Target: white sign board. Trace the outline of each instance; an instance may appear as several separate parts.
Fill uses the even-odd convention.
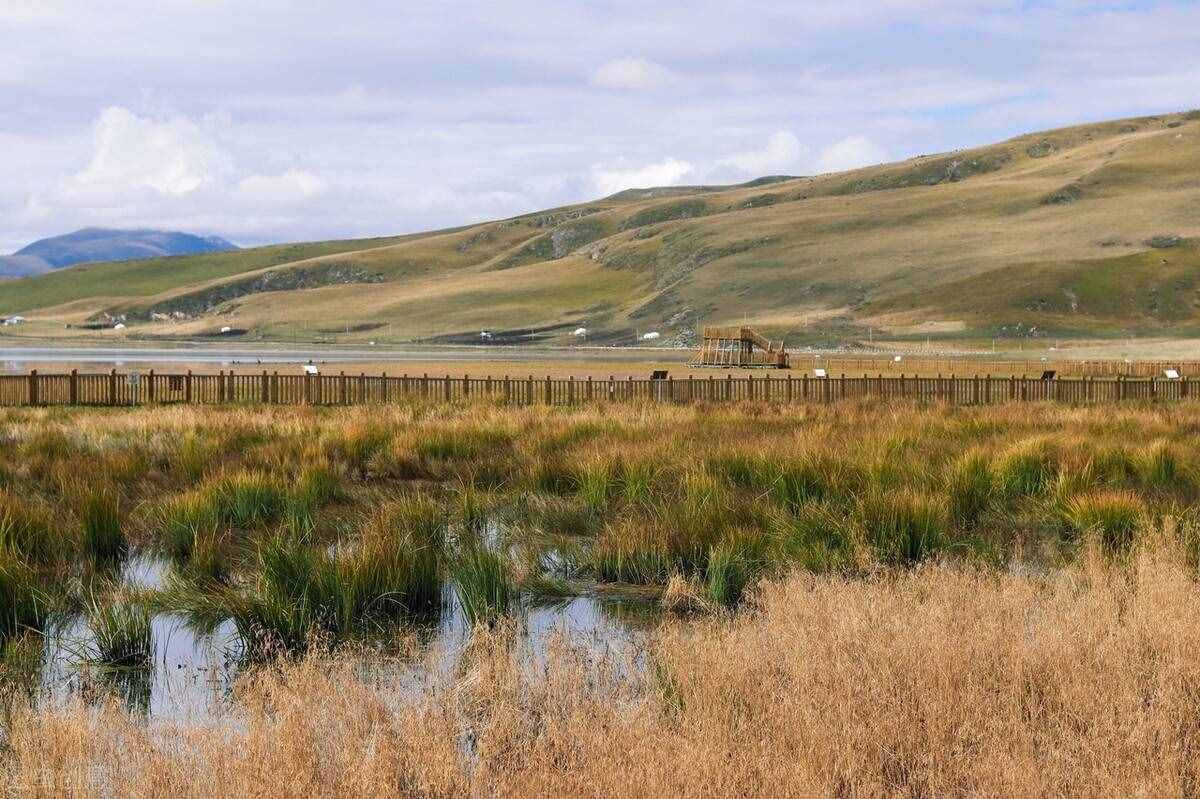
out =
[[[1167,379],[1171,380],[1175,380],[1180,379],[1180,374],[1176,369],[1170,368],[1165,370],[1164,369],[1164,374]]]
[[[815,377],[820,378],[827,378],[827,371],[822,368],[817,368],[813,370]]]
[[[131,372],[127,374],[127,384],[131,387],[135,388],[139,386],[140,382],[140,374],[136,372]]]
[[[317,366],[311,364],[307,364],[303,366],[305,375],[311,375],[315,376],[320,374]]]

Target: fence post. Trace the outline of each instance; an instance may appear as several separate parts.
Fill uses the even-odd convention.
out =
[[[39,395],[38,374],[36,368],[30,371],[27,379],[28,385],[28,405],[35,406],[39,404]]]
[[[269,379],[268,372],[264,370],[261,377],[260,396],[262,405],[269,404],[270,399],[269,392]]]
[[[573,375],[570,375],[568,383],[568,405],[574,405],[575,397],[575,384]]]
[[[553,400],[552,395],[552,381],[550,376],[547,375],[545,385],[545,402],[547,405],[551,405]]]
[[[450,402],[452,389],[451,378],[449,374],[447,374],[444,379],[443,384],[443,397],[445,402]]]
[[[470,393],[469,374],[464,374],[463,383],[463,393],[464,399],[469,399]]]
[[[78,373],[76,369],[72,369],[69,384],[69,403],[73,406],[78,404]]]
[[[113,407],[117,404],[116,400],[117,394],[117,378],[116,380],[117,373],[115,369],[111,369],[109,377],[108,396],[108,404]]]
[[[185,400],[187,404],[191,404],[193,397],[192,374],[191,370],[188,370],[185,377]]]

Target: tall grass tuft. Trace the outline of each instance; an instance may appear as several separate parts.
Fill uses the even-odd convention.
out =
[[[244,471],[225,475],[206,488],[223,522],[238,528],[246,529],[266,525],[280,519],[286,504],[286,493],[280,482],[262,472]]]
[[[946,487],[950,516],[954,522],[964,527],[973,527],[992,502],[996,491],[995,483],[989,459],[982,452],[972,452],[960,458],[949,469],[946,480]]]
[[[41,587],[41,581],[33,568],[8,551],[0,551],[0,643],[25,630],[41,630],[49,617],[50,609],[50,597]]]
[[[201,480],[217,457],[218,453],[218,443],[198,431],[193,431],[182,437],[178,444],[175,452],[174,463],[181,477],[186,481],[193,484]]]
[[[734,608],[740,603],[750,579],[751,571],[750,559],[745,550],[736,539],[731,538],[719,544],[710,551],[707,564],[706,592],[709,600],[715,604],[727,608]]]
[[[68,554],[72,543],[61,528],[54,523],[47,512],[32,502],[11,492],[0,491],[0,549],[14,553],[33,563],[40,564],[51,563]]]
[[[1152,491],[1165,492],[1176,491],[1188,488],[1190,484],[1189,475],[1180,458],[1172,446],[1164,441],[1156,441],[1138,454],[1134,460],[1134,464],[1139,482],[1143,488]]]
[[[1001,454],[994,465],[997,484],[1002,494],[1009,497],[1022,497],[1039,495],[1049,486],[1057,471],[1057,455],[1045,439],[1038,438],[1018,443]]]
[[[511,605],[516,601],[516,591],[511,567],[504,556],[477,544],[469,544],[456,552],[450,562],[450,571],[456,595],[465,617],[471,625],[492,624],[509,612]]]
[[[878,560],[886,565],[901,566],[916,564],[934,556],[947,547],[949,540],[945,515],[942,504],[932,497],[907,490],[890,492],[874,491],[862,496],[857,511],[857,521],[860,526],[864,540],[870,546]]]
[[[788,571],[797,567],[814,573],[841,572],[851,569],[855,565],[857,546],[857,532],[853,521],[839,508],[827,502],[809,502],[788,513],[778,513],[769,520],[769,529],[772,542],[770,555],[781,571]]]
[[[148,668],[153,664],[154,648],[151,610],[142,603],[130,598],[117,595],[103,602],[93,599],[89,604],[87,611],[88,624],[92,634],[92,649],[89,659],[93,664],[117,668]]]
[[[127,551],[128,545],[123,529],[123,520],[119,493],[111,487],[98,487],[91,490],[83,500],[79,515],[80,519],[82,546],[84,553],[98,563],[113,563],[121,559]]]
[[[1066,503],[1064,517],[1071,530],[1080,537],[1094,536],[1104,552],[1112,556],[1123,555],[1129,551],[1146,516],[1146,506],[1137,495],[1127,491],[1110,490],[1076,496]]]
[[[201,490],[194,490],[171,498],[160,504],[154,514],[154,524],[167,551],[177,563],[187,564],[192,557],[199,540],[216,540],[220,526],[220,515],[209,494]]]

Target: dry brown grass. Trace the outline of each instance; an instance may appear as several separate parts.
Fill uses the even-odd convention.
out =
[[[509,633],[479,634],[463,671],[410,691],[391,681],[363,681],[350,658],[319,656],[246,678],[238,687],[238,714],[220,725],[180,723],[146,726],[116,707],[62,706],[13,714],[2,779],[9,794],[38,796],[642,795],[650,796],[911,795],[1192,795],[1200,777],[1199,609],[1196,578],[1175,554],[1145,551],[1120,571],[1093,561],[1044,577],[937,567],[859,580],[796,575],[761,587],[752,612],[701,622],[669,622],[649,644],[651,668],[632,678],[619,655],[596,659],[559,639],[544,671],[522,668]]]

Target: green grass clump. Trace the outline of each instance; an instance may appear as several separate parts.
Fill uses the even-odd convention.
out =
[[[99,487],[92,490],[83,500],[79,515],[80,519],[82,547],[84,553],[98,563],[112,563],[118,561],[127,552],[128,544],[123,529],[123,520],[119,493],[111,487]]]
[[[146,605],[126,597],[116,596],[105,602],[92,601],[89,606],[87,616],[93,644],[89,659],[93,664],[117,668],[149,668],[153,663],[154,649],[151,611]]]
[[[479,459],[493,454],[510,443],[511,439],[506,432],[474,427],[460,427],[440,430],[422,438],[417,443],[415,449],[419,458],[425,461],[467,461]]]
[[[450,571],[454,589],[465,618],[472,625],[493,623],[508,612],[516,600],[516,589],[511,567],[503,556],[475,543],[460,549],[450,561]]]
[[[1120,555],[1129,551],[1146,516],[1146,504],[1133,492],[1110,490],[1081,495],[1073,498],[1066,503],[1064,518],[1073,533],[1082,539],[1092,535],[1105,553],[1111,555]]]
[[[377,454],[385,449],[391,443],[392,435],[384,426],[373,424],[352,424],[340,435],[335,438],[329,445],[330,456],[335,460],[343,462],[350,471],[360,479],[364,479],[370,474],[372,462]]]
[[[181,478],[189,483],[199,482],[219,456],[217,441],[209,438],[194,430],[180,438],[174,456],[174,465]]]
[[[891,492],[874,491],[863,496],[857,509],[857,520],[865,542],[870,546],[879,562],[894,566],[913,565],[934,556],[947,547],[949,540],[948,525],[942,503],[930,496],[904,490]]]
[[[208,493],[199,489],[166,499],[155,511],[155,526],[168,553],[178,564],[186,564],[191,560],[198,541],[217,538],[221,521],[219,513]]]
[[[1097,483],[1114,488],[1134,487],[1138,481],[1138,465],[1137,458],[1126,447],[1120,446],[1103,448],[1095,454],[1091,460],[1089,468]]]
[[[294,497],[314,507],[334,501],[342,497],[341,475],[333,468],[325,464],[309,464],[302,469],[297,479],[292,493]]]
[[[950,516],[954,522],[964,527],[972,527],[977,523],[980,517],[993,501],[996,491],[995,481],[989,459],[983,453],[973,452],[962,457],[951,466],[946,478],[946,489]]]
[[[707,561],[707,578],[705,587],[708,599],[715,604],[727,608],[734,608],[740,603],[750,580],[752,569],[750,556],[737,539],[728,539],[710,550]]]
[[[771,555],[782,571],[798,567],[814,573],[840,572],[848,570],[854,565],[856,546],[856,531],[852,520],[837,508],[826,502],[811,502],[796,508],[793,512],[778,514],[771,519],[769,525],[772,542]]]
[[[286,507],[287,494],[280,482],[262,472],[247,471],[225,475],[207,488],[222,521],[234,527],[245,529],[266,525],[278,520]]]
[[[662,489],[661,483],[663,478],[662,468],[652,461],[642,460],[622,463],[618,479],[620,496],[628,505],[640,507],[649,507],[654,504]]]
[[[446,527],[445,513],[425,497],[417,496],[382,509],[364,527],[359,547],[332,552],[301,535],[275,534],[260,541],[246,570],[248,580],[229,584],[173,582],[164,593],[164,607],[184,613],[203,629],[212,629],[228,618],[256,654],[269,651],[302,652],[320,636],[340,640],[355,634],[379,629],[384,623],[405,617],[417,618],[436,612],[440,607],[443,579],[443,543]]]
[[[7,491],[0,491],[0,549],[13,553],[33,563],[42,564],[50,563],[69,553],[70,545],[62,530],[52,522],[48,513],[31,501]]]
[[[25,630],[41,630],[49,617],[51,607],[49,595],[41,588],[41,581],[33,568],[8,551],[0,551],[0,641],[6,641],[11,637]]]
[[[574,482],[576,494],[583,503],[591,510],[598,513],[604,510],[620,490],[619,469],[616,464],[607,459],[594,459],[576,469]]]
[[[1057,457],[1047,442],[1041,438],[1019,443],[1001,454],[994,465],[997,486],[1002,494],[1009,497],[1023,497],[1040,495],[1047,488],[1057,473]]]
[[[1190,486],[1190,475],[1183,465],[1182,460],[1173,447],[1164,441],[1156,441],[1138,454],[1134,460],[1134,465],[1140,485],[1149,491],[1166,492],[1185,490]]]
[[[673,569],[672,559],[666,541],[666,537],[650,523],[634,519],[618,519],[606,525],[589,553],[587,561],[598,580],[644,584],[655,584],[665,581]]]

